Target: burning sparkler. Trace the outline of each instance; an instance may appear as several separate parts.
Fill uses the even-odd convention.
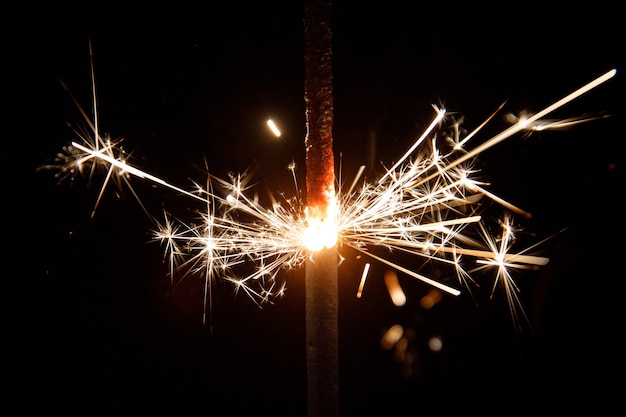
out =
[[[472,162],[478,154],[517,133],[535,129],[545,123],[543,117],[612,78],[617,70],[611,70],[534,115],[519,121],[471,150],[456,150],[464,138],[446,136],[444,127],[446,110],[437,108],[431,124],[404,155],[374,183],[361,179],[362,168],[349,187],[339,184],[330,230],[318,225],[313,229],[321,234],[330,233],[330,242],[336,241],[339,254],[348,248],[456,297],[471,283],[474,272],[488,268],[497,270],[493,285],[503,287],[512,304],[516,302],[516,289],[510,270],[515,269],[533,269],[546,264],[549,259],[530,254],[537,245],[513,252],[516,235],[513,213],[526,213],[488,191],[485,184],[476,179]],[[207,208],[189,223],[165,212],[161,220],[152,218],[158,226],[154,232],[154,239],[164,245],[171,275],[184,270],[226,280],[261,306],[285,294],[286,285],[280,275],[280,271],[300,268],[319,249],[325,246],[312,243],[312,222],[299,195],[289,197],[283,193],[271,196],[272,204],[268,207],[248,195],[246,174],[232,175],[227,180],[208,174],[207,185],[194,184],[194,190],[185,189],[129,164],[128,155],[117,142],[101,137],[94,123],[90,123],[93,135],[82,134],[59,154],[54,163],[43,165],[41,169],[57,169],[59,178],[93,174],[98,168],[104,169],[105,177],[96,204],[100,201],[105,186],[115,180],[117,186],[129,186],[128,177],[134,176],[202,202]],[[406,253],[450,266],[453,273],[451,283],[439,281],[397,264],[389,257],[377,254],[375,248],[384,248],[390,253]],[[498,235],[492,234],[480,214],[486,199],[501,204],[506,208]],[[253,270],[244,274],[237,273],[250,266]],[[364,273],[359,291],[363,291],[366,275]]]
[[[98,169],[105,170],[104,178],[92,215],[95,211],[107,186],[127,187],[139,201],[129,182],[131,176],[137,177],[201,202],[206,208],[190,221],[185,221],[165,211],[161,220],[149,216],[156,226],[153,238],[164,246],[170,277],[196,274],[204,277],[204,321],[211,308],[211,290],[214,280],[221,279],[232,284],[236,293],[244,293],[261,306],[285,294],[286,282],[280,272],[311,265],[332,278],[345,252],[350,249],[371,260],[379,262],[452,296],[458,296],[465,287],[470,291],[478,270],[495,269],[492,291],[501,288],[506,296],[515,323],[525,317],[511,271],[515,269],[534,269],[546,264],[549,259],[530,253],[539,243],[518,251],[513,251],[517,230],[512,214],[530,217],[528,213],[487,190],[487,184],[477,178],[476,158],[482,152],[519,133],[569,127],[594,117],[546,121],[545,116],[612,78],[617,70],[611,70],[533,115],[508,116],[511,126],[471,149],[466,146],[496,114],[490,116],[470,134],[464,136],[456,120],[447,118],[446,109],[433,106],[435,114],[430,124],[407,151],[374,182],[363,178],[364,166],[357,174],[349,187],[334,178],[331,144],[313,150],[316,158],[325,159],[324,169],[307,176],[307,205],[298,193],[291,197],[283,193],[272,195],[269,207],[250,195],[246,173],[230,175],[227,180],[207,173],[206,186],[196,182],[192,190],[175,185],[132,165],[120,142],[101,137],[96,117],[92,123],[81,110],[89,125],[89,134],[76,130],[79,138],[57,155],[55,163],[44,165],[42,169],[58,169],[60,180],[87,173],[91,178]],[[448,267],[449,276],[437,280],[418,270],[400,265],[393,257],[382,254],[380,249],[389,253],[405,253],[424,260],[424,264],[436,262]],[[486,200],[502,205],[505,209],[499,232],[493,233],[481,216]],[[362,294],[370,264],[366,263],[356,297]],[[396,288],[398,278],[388,279],[387,285]],[[294,163],[289,167],[293,177],[297,181]],[[393,303],[402,304],[403,300],[396,296]],[[315,383],[322,386],[325,380]]]

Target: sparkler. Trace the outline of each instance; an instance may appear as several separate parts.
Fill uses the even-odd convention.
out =
[[[497,270],[494,285],[513,285],[509,272],[513,269],[534,269],[549,262],[548,258],[530,254],[538,244],[516,252],[512,250],[517,236],[512,212],[525,213],[487,190],[486,184],[477,179],[472,159],[485,150],[520,132],[528,132],[545,123],[543,117],[612,78],[617,72],[613,69],[583,86],[535,115],[519,121],[471,150],[457,152],[456,147],[464,138],[447,136],[442,128],[433,133],[430,125],[428,141],[422,134],[410,149],[419,150],[416,144],[423,147],[417,155],[407,153],[375,182],[361,180],[362,168],[347,189],[340,183],[336,197],[336,213],[333,217],[338,253],[342,253],[346,247],[454,296],[462,294],[460,289],[469,286],[473,272],[492,267]],[[192,190],[173,184],[132,165],[118,142],[103,138],[90,122],[94,136],[81,135],[57,155],[54,163],[44,165],[39,169],[56,169],[61,179],[83,175],[93,176],[98,167],[105,170],[105,177],[97,202],[101,199],[105,185],[115,182],[118,187],[130,186],[129,177],[134,176],[203,203],[208,208],[188,223],[165,211],[161,220],[151,217],[159,225],[154,232],[154,240],[163,243],[172,274],[186,270],[193,272],[208,271],[230,282],[260,305],[284,295],[286,285],[280,278],[280,271],[300,268],[319,249],[310,243],[310,223],[299,195],[290,197],[283,193],[270,196],[272,203],[267,207],[248,194],[248,176],[244,173],[224,179],[208,174],[206,187],[196,182]],[[450,266],[457,285],[435,280],[396,263],[389,257],[376,254],[375,248],[383,248],[390,253],[406,253]],[[492,235],[480,214],[487,198],[506,207],[499,235]],[[435,108],[434,120],[444,124],[446,109]],[[251,265],[254,270],[242,276],[235,271]],[[439,149],[447,145],[452,150],[445,154]]]
[[[473,132],[464,137],[456,122],[448,122],[446,109],[434,107],[435,114],[430,124],[408,150],[374,182],[362,178],[363,168],[347,188],[339,181],[336,192],[325,180],[318,197],[326,200],[318,205],[314,199],[304,204],[298,194],[290,198],[284,193],[270,195],[271,203],[268,207],[249,195],[248,176],[244,173],[224,179],[208,174],[206,185],[194,184],[193,190],[175,185],[130,164],[129,156],[118,142],[100,136],[97,120],[89,121],[90,135],[77,131],[78,139],[57,156],[55,163],[44,165],[42,169],[57,169],[60,180],[79,175],[93,176],[98,167],[104,169],[105,177],[95,205],[100,201],[107,185],[130,187],[129,178],[133,176],[171,190],[202,203],[207,208],[190,221],[184,221],[166,211],[161,219],[150,217],[157,225],[153,238],[164,246],[172,281],[176,274],[202,274],[205,281],[205,316],[210,305],[212,281],[222,279],[233,284],[236,293],[244,293],[259,305],[270,303],[285,294],[286,282],[280,272],[301,268],[321,251],[329,251],[340,259],[348,248],[453,296],[474,284],[477,271],[495,269],[492,291],[501,288],[507,297],[514,321],[524,317],[512,271],[516,269],[535,269],[547,263],[548,259],[531,253],[541,242],[518,251],[513,250],[518,231],[512,215],[530,216],[526,212],[487,190],[487,184],[478,180],[475,162],[480,153],[519,133],[527,133],[548,128],[563,128],[594,119],[590,117],[547,120],[546,116],[609,80],[617,73],[614,68],[535,114],[510,118],[511,126],[471,149],[466,149],[470,138],[475,138],[492,115]],[[436,280],[417,270],[399,265],[391,256],[381,255],[379,248],[389,253],[404,253],[423,259],[425,263],[437,262],[450,269],[447,278]],[[486,200],[502,205],[505,213],[499,224],[500,232],[493,234],[481,215]],[[320,217],[310,212],[317,207],[332,208]],[[318,232],[328,240],[318,245],[311,232]],[[362,293],[366,275],[365,270],[357,296]],[[315,219],[321,219],[323,224],[316,224]]]
[[[495,236],[491,234],[480,214],[485,198],[504,205],[508,212],[525,213],[487,190],[484,183],[477,180],[472,158],[517,133],[535,129],[545,123],[542,117],[612,78],[617,70],[611,70],[533,116],[517,122],[472,150],[457,153],[455,148],[464,138],[447,136],[442,130],[432,133],[433,123],[427,130],[431,135],[427,141],[424,134],[410,148],[417,151],[416,144],[424,147],[417,156],[407,153],[374,183],[361,179],[362,168],[348,189],[340,184],[336,197],[336,214],[332,217],[340,254],[347,246],[376,261],[384,263],[403,273],[454,296],[461,294],[459,287],[469,286],[473,272],[490,267],[498,269],[494,285],[513,285],[509,273],[511,269],[533,269],[548,262],[547,258],[529,254],[537,245],[515,252],[511,250],[516,237],[513,215],[505,215],[500,224],[502,234]],[[273,202],[268,208],[247,194],[247,174],[231,175],[228,180],[209,174],[206,187],[196,183],[193,190],[178,186],[131,165],[119,142],[103,138],[91,123],[93,137],[82,134],[59,154],[53,163],[43,165],[40,169],[57,169],[59,178],[93,174],[99,168],[106,170],[98,202],[106,185],[117,179],[116,187],[131,186],[127,178],[134,176],[203,203],[208,208],[190,223],[165,212],[154,233],[154,240],[164,244],[172,275],[185,269],[193,272],[208,271],[232,283],[260,305],[283,295],[287,284],[280,280],[279,271],[301,268],[318,248],[310,243],[310,223],[299,195],[289,197],[284,193],[270,196]],[[389,253],[400,252],[449,265],[453,270],[457,286],[438,281],[399,265],[387,257],[375,253],[374,248],[385,248]],[[433,122],[444,123],[446,110],[436,108]],[[253,272],[238,276],[236,270],[253,264]],[[447,144],[453,151],[444,154],[440,148]],[[467,267],[466,258],[474,258],[473,268]]]

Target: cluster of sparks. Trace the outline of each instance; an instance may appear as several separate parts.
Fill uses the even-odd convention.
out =
[[[515,134],[568,127],[590,119],[586,117],[549,121],[545,116],[613,77],[617,71],[611,70],[536,114],[509,117],[510,126],[472,149],[466,149],[469,142],[497,112],[469,134],[463,134],[456,120],[447,117],[446,109],[433,106],[435,114],[430,124],[402,157],[374,181],[362,180],[363,166],[348,188],[339,182],[338,191],[324,225],[308,217],[305,202],[298,188],[295,163],[289,166],[297,191],[291,198],[284,193],[270,195],[270,204],[263,204],[250,190],[246,174],[230,175],[227,180],[209,174],[205,185],[195,183],[191,191],[165,181],[131,165],[120,143],[100,136],[97,119],[89,122],[91,134],[82,134],[59,154],[54,163],[43,167],[59,169],[58,177],[62,179],[103,169],[105,173],[98,201],[109,183],[128,187],[134,194],[129,179],[134,176],[202,202],[203,208],[192,221],[185,221],[165,211],[159,219],[151,217],[156,226],[152,238],[164,246],[170,276],[201,275],[205,282],[205,304],[211,297],[211,285],[218,278],[232,283],[236,292],[243,292],[261,306],[285,294],[286,281],[280,272],[301,268],[314,252],[324,247],[337,247],[338,263],[342,263],[344,248],[352,248],[361,256],[386,265],[401,273],[419,280],[443,292],[456,296],[475,283],[475,272],[494,269],[493,289],[503,288],[513,315],[523,314],[517,294],[518,289],[510,271],[518,269],[535,269],[548,262],[547,258],[533,255],[531,251],[541,242],[517,251],[512,250],[519,230],[515,225],[514,215],[529,216],[526,212],[487,190],[487,184],[478,180],[475,165],[477,155]],[[422,258],[425,265],[436,261],[447,267],[448,279],[434,279],[412,268],[406,268],[393,261],[392,253],[403,253]],[[493,233],[481,217],[486,201],[503,205],[504,214],[499,223],[499,231]],[[362,292],[370,263],[366,264],[357,296]],[[280,134],[273,122],[267,122],[276,135]]]

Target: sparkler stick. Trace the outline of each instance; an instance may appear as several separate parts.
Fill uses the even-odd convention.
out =
[[[307,390],[307,417],[333,417],[339,415],[338,388],[338,279],[335,224],[336,220],[336,202],[334,184],[334,158],[332,146],[333,107],[330,0],[306,0],[304,28],[305,38],[305,95],[307,126],[306,153],[307,219],[310,227],[317,227],[319,233],[330,227],[331,236],[325,248],[313,254],[307,261],[305,267]]]

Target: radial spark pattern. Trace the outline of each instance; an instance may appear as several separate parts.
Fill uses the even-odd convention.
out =
[[[521,310],[511,270],[536,268],[547,263],[549,259],[529,253],[536,245],[515,251],[513,247],[519,230],[512,219],[514,214],[529,217],[527,213],[487,190],[487,184],[479,180],[475,162],[481,152],[516,134],[569,126],[594,117],[546,121],[544,116],[611,78],[616,73],[613,69],[536,114],[507,118],[512,124],[506,129],[471,149],[465,149],[495,113],[466,136],[456,120],[446,117],[446,110],[435,107],[435,115],[432,122],[401,158],[374,181],[361,178],[363,168],[348,187],[339,183],[331,232],[339,254],[338,261],[347,247],[450,294],[457,295],[475,283],[474,274],[485,269],[493,269],[493,288],[503,288],[516,320]],[[246,175],[232,175],[227,180],[209,175],[205,187],[195,184],[192,191],[171,184],[129,164],[117,143],[101,140],[96,123],[92,123],[93,137],[83,135],[59,156],[56,163],[44,167],[59,169],[61,177],[93,171],[100,166],[106,167],[102,190],[114,178],[127,178],[132,175],[178,192],[183,196],[202,201],[206,209],[191,220],[181,220],[166,212],[160,219],[152,218],[157,226],[153,239],[163,245],[172,280],[176,274],[201,274],[205,280],[205,301],[209,299],[212,282],[219,278],[232,283],[236,292],[242,292],[261,305],[285,293],[286,283],[280,271],[301,268],[314,251],[307,242],[314,219],[307,218],[305,204],[301,195],[288,196],[282,192],[271,196],[271,204],[263,204],[255,197],[251,197]],[[436,280],[419,271],[399,265],[393,255],[400,252],[421,258],[427,263],[439,262],[450,275]],[[503,206],[502,219],[494,233],[481,216],[490,202]],[[290,168],[295,182],[296,177],[294,163]]]

